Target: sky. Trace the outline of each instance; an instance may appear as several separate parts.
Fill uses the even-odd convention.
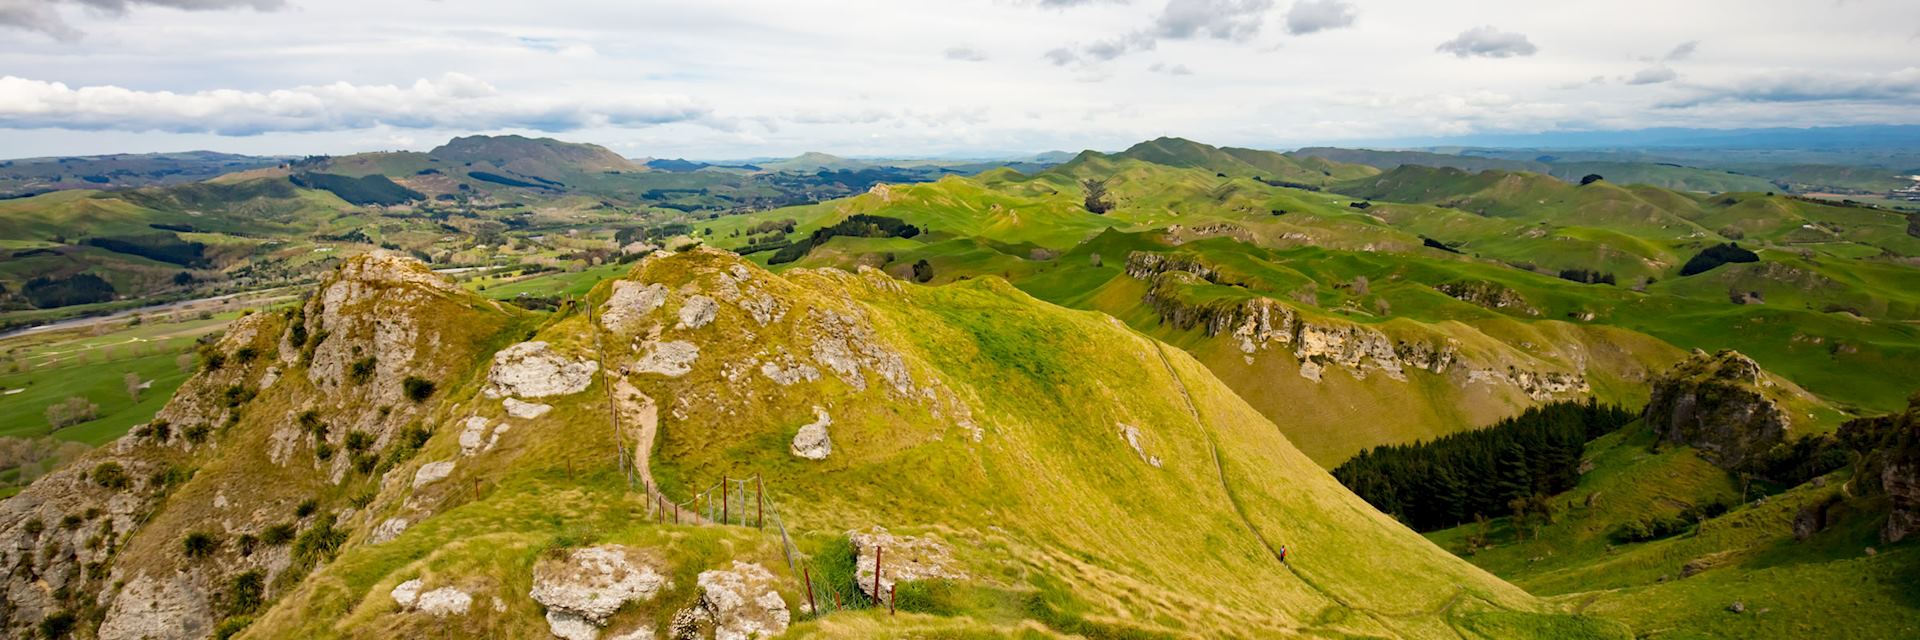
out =
[[[0,0],[0,157],[191,150],[293,155],[431,148],[458,134],[519,133],[601,144],[627,156],[717,159],[788,156],[808,150],[867,157],[992,157],[1053,150],[1116,149],[1163,134],[1259,149],[1410,137],[1667,127],[1785,127],[1920,123],[1920,0],[1615,0],[1610,2],[1370,0],[617,0]]]

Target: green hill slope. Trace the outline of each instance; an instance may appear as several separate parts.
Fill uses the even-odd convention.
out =
[[[62,610],[104,636],[198,637],[218,625],[247,637],[539,636],[575,620],[527,596],[547,566],[580,547],[613,548],[659,568],[666,584],[604,614],[606,629],[667,628],[677,617],[714,611],[723,626],[747,606],[720,598],[710,576],[764,574],[750,607],[802,635],[869,638],[876,633],[1181,637],[1264,635],[1436,637],[1538,635],[1619,637],[1611,625],[1562,614],[1442,551],[1347,493],[1197,362],[1099,315],[1047,306],[992,278],[931,289],[872,274],[801,270],[777,277],[725,253],[704,250],[643,260],[622,280],[602,284],[583,304],[544,318],[500,309],[393,257],[352,260],[295,314],[254,314],[210,348],[225,364],[195,376],[161,415],[177,426],[165,437],[148,428],[0,504],[0,535],[17,542],[42,535],[44,523],[111,504],[104,548],[44,539],[56,552],[17,557],[40,575],[73,575],[53,598],[44,584],[8,583],[8,625],[17,631]],[[901,613],[869,608],[815,615],[784,560],[779,536],[749,527],[660,523],[646,485],[679,502],[724,477],[762,477],[819,593],[852,596],[845,532],[878,526],[945,544],[945,579],[900,583]],[[809,422],[831,434],[830,452],[817,460],[797,457],[796,431]],[[614,453],[636,451],[639,477],[630,485]],[[108,480],[100,465],[110,460],[135,480]],[[395,603],[402,585],[418,585],[419,599]],[[419,394],[408,378],[436,384]]]

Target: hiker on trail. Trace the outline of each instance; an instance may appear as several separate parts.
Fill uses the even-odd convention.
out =
[[[1288,546],[1282,545],[1278,551],[1279,560],[1284,563],[1287,562],[1288,554]]]

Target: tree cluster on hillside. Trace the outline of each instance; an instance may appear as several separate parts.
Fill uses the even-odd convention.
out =
[[[93,274],[82,273],[65,278],[38,277],[30,280],[23,286],[21,294],[34,306],[43,309],[109,301],[115,299],[115,288],[105,280]]]
[[[830,226],[815,230],[808,238],[782,248],[769,259],[769,264],[779,264],[795,261],[806,255],[813,247],[824,243],[836,236],[881,238],[886,237],[911,238],[920,234],[921,230],[917,227],[897,218],[857,214]]]
[[[1564,269],[1558,272],[1558,277],[1566,280],[1588,284],[1601,284],[1614,285],[1616,282],[1614,274],[1594,270],[1582,269]]]
[[[1333,470],[1334,477],[1375,507],[1398,518],[1416,530],[1431,531],[1472,521],[1477,515],[1490,517],[1544,510],[1546,497],[1574,488],[1585,443],[1635,420],[1637,413],[1591,400],[1584,402],[1559,402],[1536,407],[1483,429],[1447,435],[1433,441],[1402,445],[1385,445],[1362,452]]]
[[[154,233],[142,235],[117,237],[96,237],[85,240],[86,244],[114,252],[139,256],[162,262],[193,268],[203,268],[209,265],[204,254],[205,244],[198,242],[189,242],[172,233]]]
[[[1116,206],[1109,200],[1105,180],[1096,180],[1088,179],[1082,181],[1082,186],[1085,193],[1084,206],[1088,211],[1097,215],[1103,215]]]
[[[1759,261],[1759,257],[1755,252],[1739,247],[1737,243],[1723,243],[1706,248],[1687,261],[1680,271],[1680,276],[1689,276],[1708,271],[1728,263],[1750,263]]]

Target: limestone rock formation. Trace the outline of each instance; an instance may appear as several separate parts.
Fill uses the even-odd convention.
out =
[[[821,407],[813,407],[816,417],[815,421],[802,426],[796,434],[790,446],[790,450],[793,455],[810,460],[823,460],[832,453],[832,442],[827,428],[831,423],[831,418]]]
[[[789,609],[777,589],[777,578],[764,567],[756,563],[733,561],[731,569],[704,571],[698,575],[701,597],[691,616],[676,616],[674,637],[678,638],[684,629],[710,625],[715,640],[746,640],[775,637],[785,632],[791,621]]]
[[[641,550],[619,545],[605,545],[575,549],[563,558],[544,558],[535,566],[531,597],[547,609],[547,619],[553,633],[562,638],[594,637],[611,616],[629,601],[648,601],[672,585],[658,559]]]
[[[1788,437],[1791,426],[1790,418],[1763,389],[1771,385],[1756,362],[1735,351],[1724,350],[1712,355],[1697,351],[1654,381],[1643,418],[1664,441],[1689,445],[1699,450],[1704,457],[1724,468],[1740,468]]]
[[[598,369],[598,363],[590,359],[567,357],[553,351],[547,342],[533,341],[514,344],[496,353],[488,377],[487,396],[495,398],[514,396],[525,398],[537,398],[578,393],[591,384],[593,375]]]

